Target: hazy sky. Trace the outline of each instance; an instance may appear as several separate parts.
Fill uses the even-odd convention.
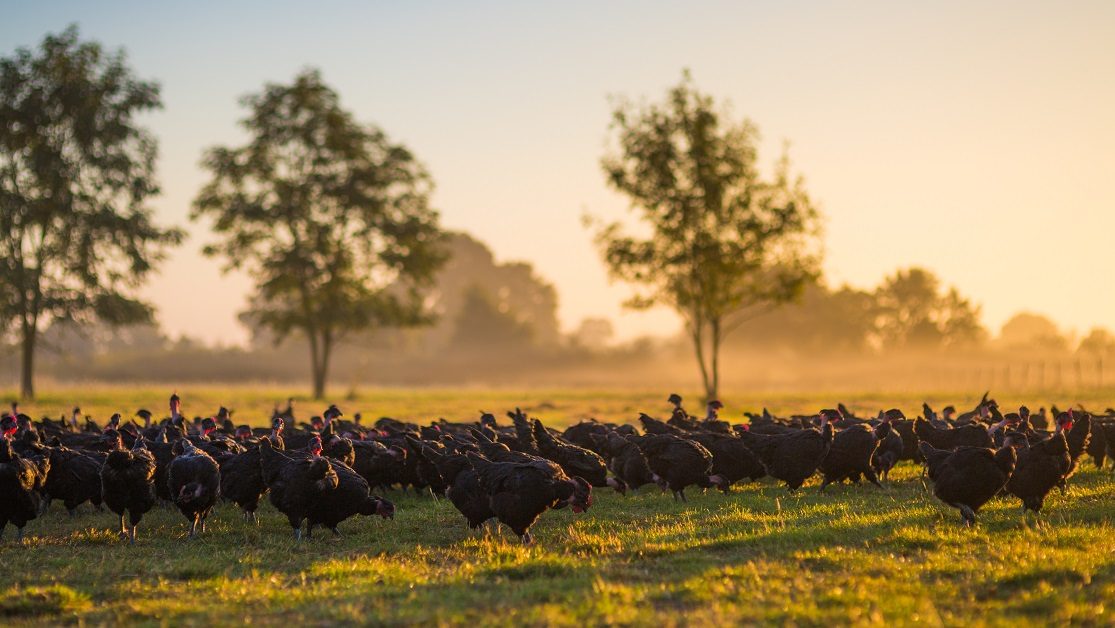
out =
[[[439,185],[434,200],[447,227],[470,231],[491,246],[500,260],[527,259],[560,290],[562,323],[569,329],[585,316],[609,316],[622,337],[673,331],[678,323],[667,311],[633,315],[620,309],[624,288],[610,284],[579,218],[585,211],[611,218],[625,215],[626,202],[605,187],[599,164],[608,121],[610,93],[657,98],[689,67],[700,89],[732,101],[735,112],[753,118],[763,132],[766,163],[772,162],[784,140],[826,216],[825,272],[830,282],[869,287],[899,266],[925,265],[978,301],[992,330],[1021,308],[1046,313],[1067,327],[1115,326],[1115,291],[1108,279],[1115,267],[1111,243],[1115,220],[1115,2],[734,2],[312,2],[19,2],[0,0],[0,55],[78,22],[83,36],[126,49],[139,75],[162,83],[165,109],[148,119],[161,142],[159,173],[165,193],[153,203],[163,224],[185,224],[191,200],[205,178],[197,165],[203,147],[240,141],[238,98],[270,81],[287,81],[303,67],[317,66],[361,121],[376,123],[417,152]],[[235,319],[250,283],[242,277],[221,277],[216,264],[199,256],[205,230],[193,224],[193,235],[146,288],[167,330],[231,343],[245,336]]]

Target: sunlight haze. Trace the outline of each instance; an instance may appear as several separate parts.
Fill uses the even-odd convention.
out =
[[[168,333],[239,344],[247,333],[236,320],[251,284],[246,277],[220,275],[219,262],[200,256],[208,226],[187,222],[191,203],[206,177],[197,164],[206,146],[241,143],[239,98],[271,81],[288,81],[303,67],[317,67],[361,122],[377,124],[425,162],[437,185],[433,200],[447,228],[465,230],[489,245],[499,260],[526,260],[558,289],[560,322],[568,331],[589,315],[612,318],[620,339],[675,333],[679,323],[671,312],[630,313],[620,307],[628,289],[611,283],[580,219],[585,213],[611,218],[627,215],[625,198],[607,189],[599,161],[606,147],[611,95],[656,99],[689,68],[700,90],[732,103],[735,115],[752,119],[763,132],[763,164],[772,164],[785,144],[825,217],[825,275],[829,284],[868,288],[899,267],[923,265],[979,303],[992,334],[1019,310],[1037,311],[1082,334],[1095,325],[1115,327],[1115,293],[1105,281],[1115,264],[1109,251],[1115,218],[1115,3],[948,2],[919,5],[886,2],[686,3],[611,2],[527,3],[513,6],[479,3],[275,3],[4,2],[0,30],[0,55],[77,23],[83,36],[125,49],[139,76],[161,83],[165,108],[145,120],[160,142],[158,174],[164,193],[152,202],[161,225],[186,225],[192,236],[144,287]]]

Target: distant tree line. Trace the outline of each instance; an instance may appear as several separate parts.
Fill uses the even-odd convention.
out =
[[[557,324],[558,293],[528,262],[497,262],[490,248],[468,234],[444,231],[430,199],[434,181],[417,157],[375,125],[357,120],[315,69],[242,97],[244,142],[207,149],[200,162],[210,177],[195,197],[191,217],[213,237],[201,252],[254,279],[254,290],[240,320],[252,332],[248,350],[206,347],[187,338],[167,339],[136,290],[185,234],[181,229],[156,225],[149,202],[159,191],[154,169],[158,141],[136,120],[162,105],[158,83],[136,77],[122,52],[109,52],[71,28],[0,60],[0,340],[20,354],[18,373],[24,397],[34,395],[35,356],[47,348],[52,371],[77,377],[110,374],[163,373],[170,377],[255,373],[259,379],[285,378],[305,365],[316,397],[323,396],[337,362],[353,382],[389,370],[392,377],[504,377],[564,368],[588,378],[626,363],[645,369],[659,359],[673,366],[687,353],[695,358],[706,397],[719,396],[722,352],[871,355],[980,348],[1061,352],[1073,349],[1101,360],[1115,349],[1113,334],[1098,328],[1077,343],[1040,315],[1023,313],[1008,322],[994,342],[980,321],[979,306],[923,268],[900,269],[872,289],[830,288],[822,280],[820,215],[785,154],[765,173],[759,164],[757,127],[697,89],[688,73],[656,103],[616,101],[602,168],[607,184],[628,199],[643,231],[590,219],[596,244],[612,277],[636,289],[629,308],[667,306],[684,322],[681,336],[666,342],[645,339],[614,347],[611,322],[591,317],[567,334]],[[169,307],[196,307],[186,299]]]
[[[832,290],[820,282],[809,284],[800,301],[756,317],[733,338],[733,347],[781,347],[816,353],[885,353],[908,350],[924,350],[979,347],[985,343],[989,335],[981,323],[979,308],[953,288],[943,288],[938,278],[929,271],[917,267],[898,271],[886,277],[874,290],[863,290],[845,286]]]

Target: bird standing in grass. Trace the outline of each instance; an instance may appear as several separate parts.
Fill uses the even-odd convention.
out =
[[[521,463],[513,462],[492,462],[477,454],[467,453],[468,458],[479,477],[481,485],[488,496],[491,508],[498,520],[512,529],[525,546],[533,541],[530,529],[542,513],[549,509],[570,506],[575,513],[585,512],[592,505],[592,489],[588,482],[578,477],[569,478],[556,463],[542,460]]]
[[[0,504],[0,539],[9,522],[17,528],[16,541],[22,541],[24,529],[28,521],[36,518],[40,512],[42,501],[42,492],[49,467],[49,460],[45,458],[37,462],[22,458],[12,450],[11,436],[16,432],[16,419],[11,416],[5,416],[0,424]]]
[[[780,434],[760,434],[753,430],[744,430],[739,432],[740,437],[748,448],[757,455],[771,476],[786,483],[790,492],[797,490],[807,479],[813,475],[829,453],[834,437],[832,422],[835,411],[826,411],[820,414],[821,429],[808,428],[788,431]]]
[[[296,540],[302,540],[302,526],[323,495],[336,490],[339,484],[339,478],[330,460],[321,455],[322,449],[320,437],[311,440],[308,451],[294,451],[287,453],[275,449],[268,438],[263,438],[259,443],[262,477],[270,492],[270,502],[287,517]]]
[[[923,441],[919,447],[928,469],[928,474],[934,485],[934,494],[943,502],[959,510],[964,524],[971,526],[975,524],[978,511],[983,505],[1004,488],[1014,470],[1017,458],[1013,447],[1003,447],[997,451],[989,448],[963,446],[953,450],[938,449]]]
[[[147,448],[142,438],[137,438],[131,450],[125,449],[119,435],[115,435],[115,448],[109,452],[100,473],[103,501],[108,508],[119,517],[121,538],[128,538],[130,545],[135,543],[136,529],[144,514],[154,506],[156,499],[155,482],[156,462],[154,456]],[[125,514],[128,514],[128,525],[125,527]]]
[[[217,462],[209,455],[197,447],[188,439],[183,438],[175,442],[173,451],[177,455],[171,462],[168,469],[169,492],[179,510],[190,522],[189,538],[193,538],[200,532],[204,533],[207,519],[220,496],[220,471]]]

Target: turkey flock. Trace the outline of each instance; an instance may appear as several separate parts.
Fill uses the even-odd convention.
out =
[[[246,522],[254,523],[264,495],[287,518],[296,539],[309,538],[319,525],[338,535],[338,524],[355,515],[394,517],[395,505],[372,492],[410,488],[446,498],[475,530],[494,519],[511,529],[525,545],[532,542],[531,527],[546,510],[569,507],[576,514],[592,507],[595,489],[610,488],[621,494],[655,485],[684,502],[687,487],[716,488],[727,493],[733,484],[770,477],[794,491],[819,472],[821,493],[832,483],[867,481],[879,487],[902,460],[923,464],[935,497],[960,512],[963,523],[972,526],[981,507],[996,495],[1019,500],[1024,510],[1039,512],[1049,491],[1064,489],[1085,453],[1102,469],[1106,456],[1115,456],[1115,410],[1096,415],[1081,409],[1003,412],[986,393],[973,409],[960,413],[950,406],[938,413],[923,403],[921,415],[911,420],[895,408],[870,418],[857,416],[842,404],[814,415],[776,417],[765,410],[736,425],[719,419],[720,402],[711,401],[703,418],[688,415],[678,394],[670,395],[671,415],[666,422],[641,413],[638,427],[587,420],[558,433],[518,409],[507,413],[512,424],[499,424],[494,415],[483,411],[477,423],[438,421],[422,426],[383,417],[370,426],[361,425],[360,414],[347,421],[335,404],[305,424],[296,422],[291,402],[274,412],[268,429],[236,425],[224,406],[212,417],[185,419],[177,393],[169,398],[169,416],[155,422],[147,409],[127,421],[115,413],[103,427],[74,408],[70,418],[33,420],[15,405],[0,420],[0,537],[10,522],[21,541],[26,523],[45,514],[53,501],[60,501],[71,515],[86,501],[119,517],[119,535],[133,544],[144,514],[160,503],[177,508],[186,519],[189,538],[205,532],[206,522],[219,500],[236,503]]]

